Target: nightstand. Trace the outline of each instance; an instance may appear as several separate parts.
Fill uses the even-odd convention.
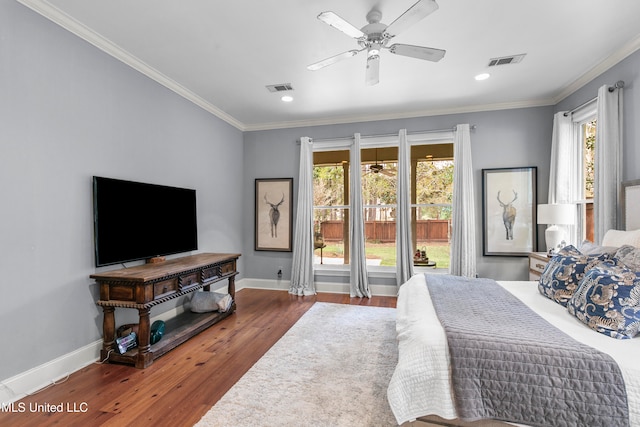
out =
[[[550,258],[548,257],[547,253],[543,252],[533,252],[529,254],[529,281],[538,281],[540,278]]]

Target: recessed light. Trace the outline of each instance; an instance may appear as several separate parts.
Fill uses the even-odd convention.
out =
[[[490,74],[488,73],[483,73],[475,76],[475,80],[480,81],[488,79],[490,76]]]
[[[293,101],[293,97],[288,95],[285,95],[281,97],[281,100],[284,102],[291,102]]]

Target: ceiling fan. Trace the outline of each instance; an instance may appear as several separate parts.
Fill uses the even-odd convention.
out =
[[[368,172],[375,174],[382,173],[383,175],[390,176],[394,176],[394,169],[390,170],[386,169],[384,165],[382,163],[378,163],[378,150],[376,147],[375,152],[375,164],[369,165],[368,168]]]
[[[443,58],[446,52],[445,50],[404,44],[394,44],[387,46],[391,39],[438,9],[437,3],[433,0],[420,0],[412,6],[388,26],[380,22],[382,15],[380,11],[376,9],[371,10],[366,17],[369,23],[360,30],[333,12],[329,11],[319,14],[317,18],[351,37],[356,39],[361,48],[350,50],[307,66],[309,70],[315,71],[342,60],[367,50],[366,85],[376,85],[379,81],[379,55],[381,50],[385,49],[394,54],[436,62]]]
[[[384,170],[384,166],[382,164],[378,164],[377,161],[376,162],[374,165],[370,165],[369,167],[369,171],[370,171],[375,174],[376,174]]]

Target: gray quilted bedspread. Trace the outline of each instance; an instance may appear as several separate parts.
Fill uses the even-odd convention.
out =
[[[628,426],[628,408],[624,381],[617,365],[611,357],[570,337],[543,319],[518,299],[491,279],[471,279],[448,275],[426,274],[427,286],[437,314],[446,332],[451,360],[454,400],[459,417],[464,420],[474,420],[488,418],[536,426]]]

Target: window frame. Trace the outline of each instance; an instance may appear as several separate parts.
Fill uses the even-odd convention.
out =
[[[455,130],[445,130],[443,131],[431,131],[411,133],[407,133],[407,141],[410,147],[417,145],[444,144],[454,144]],[[355,139],[354,136],[330,139],[313,140],[312,152],[323,152],[330,151],[351,150]],[[372,136],[361,135],[360,140],[360,150],[374,148],[395,147],[399,147],[399,134],[380,135],[370,135]],[[313,267],[315,273],[323,276],[332,277],[349,277],[350,273],[350,264],[314,264]],[[395,278],[396,272],[396,266],[368,266],[367,270],[370,278]],[[433,271],[434,268],[414,266],[414,271]],[[411,208],[423,206],[423,204],[411,204]],[[322,206],[313,206],[313,210]]]

